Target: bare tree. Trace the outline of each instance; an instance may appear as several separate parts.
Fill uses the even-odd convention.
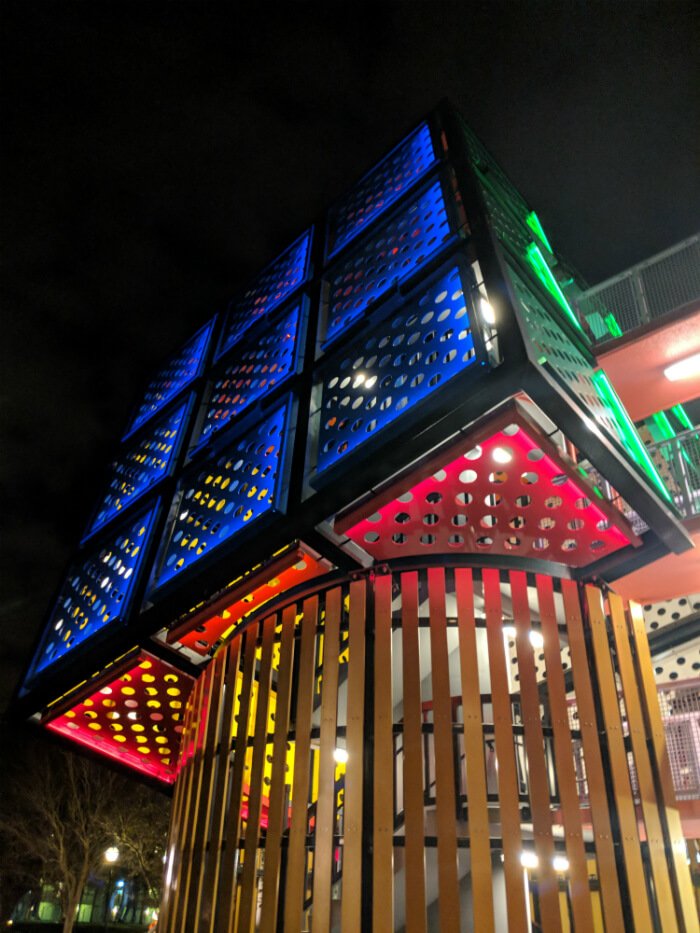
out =
[[[14,777],[4,781],[5,789],[0,806],[0,835],[13,853],[13,865],[31,866],[40,875],[34,879],[36,886],[42,881],[54,884],[58,890],[63,914],[63,933],[72,931],[83,890],[90,874],[99,870],[106,847],[116,845],[120,850],[120,867],[142,877],[150,890],[157,888],[160,878],[169,807],[166,798],[73,753],[42,744],[26,754],[22,769],[14,768]]]

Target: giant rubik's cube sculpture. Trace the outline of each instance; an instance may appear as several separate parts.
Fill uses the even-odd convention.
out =
[[[663,554],[690,546],[663,484],[571,309],[577,280],[551,246],[537,217],[453,108],[440,106],[157,371],[120,442],[104,491],[56,599],[15,705],[46,728],[175,790],[161,923],[164,930],[341,929],[526,930],[535,920],[546,930],[697,929],[645,636],[638,612],[607,589],[616,577]]]

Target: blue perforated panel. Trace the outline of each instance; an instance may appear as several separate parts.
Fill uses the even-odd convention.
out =
[[[373,329],[370,335],[352,342],[335,368],[329,363],[325,370],[321,402],[322,410],[317,467],[322,472],[406,412],[476,360],[474,344],[460,274],[456,267],[443,274],[418,298]]]
[[[204,556],[276,507],[281,484],[281,469],[288,404],[276,410],[219,453],[182,478],[175,500],[176,508],[161,561],[156,586],[160,586],[191,566]]]
[[[381,226],[326,275],[329,283],[328,316],[326,344],[330,343],[363,313],[369,305],[409,276],[441,248],[450,237],[450,226],[440,184],[438,179],[418,196],[410,201],[397,215]]]
[[[408,188],[436,162],[428,124],[424,123],[377,165],[341,199],[330,209],[328,217],[328,232],[327,255],[331,257],[363,230],[366,225],[379,216],[402,196]]]
[[[282,382],[295,368],[298,352],[298,334],[301,321],[301,301],[256,339],[243,340],[231,353],[228,362],[218,368],[214,377],[197,442],[201,444],[238,414],[255,401],[262,398]]]
[[[172,356],[153,378],[146,391],[144,399],[124,436],[126,438],[158,412],[199,374],[205,357],[214,322],[211,321],[186,343],[180,352]]]
[[[72,567],[61,591],[33,665],[32,676],[49,666],[99,631],[125,617],[146,551],[148,542],[154,524],[155,506],[122,525],[107,542]]]
[[[219,351],[220,355],[232,346],[247,329],[283,302],[301,284],[306,280],[309,266],[309,255],[312,233],[310,229],[271,264],[257,277],[241,299],[231,303],[228,313]]]
[[[186,415],[188,404],[187,400],[164,417],[155,420],[140,440],[132,445],[111,465],[110,476],[107,489],[88,530],[86,538],[115,518],[121,510],[129,506],[165,476],[169,474],[181,442],[187,420]]]

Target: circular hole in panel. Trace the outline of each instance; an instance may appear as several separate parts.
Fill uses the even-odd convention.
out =
[[[496,493],[492,493],[485,496],[484,501],[485,505],[489,507],[496,507],[500,505],[502,501],[502,496]]]
[[[545,517],[538,522],[538,527],[542,530],[549,530],[555,527],[556,523],[554,519],[547,517]]]
[[[382,517],[380,513],[376,512],[367,518],[367,521],[371,523],[377,523],[381,521]],[[299,568],[302,569],[304,568]]]
[[[476,481],[478,474],[474,470],[469,469],[462,471],[459,475],[459,481],[465,484],[470,484]]]
[[[376,543],[379,539],[380,535],[376,532],[367,532],[364,536],[365,542],[370,543]]]
[[[531,497],[526,495],[522,495],[517,497],[515,501],[517,506],[520,508],[524,508],[530,505],[532,501]]]
[[[578,531],[584,528],[585,522],[581,519],[571,519],[567,524],[567,528],[572,531]]]
[[[527,453],[527,459],[532,462],[537,462],[541,460],[544,456],[544,452],[538,448],[534,448]]]
[[[459,513],[453,516],[451,520],[452,524],[457,527],[461,527],[466,525],[468,523],[468,519],[466,515]]]
[[[491,547],[493,543],[493,539],[488,536],[480,536],[476,540],[477,547],[484,549]]]
[[[533,549],[539,551],[546,550],[549,546],[549,540],[543,537],[538,537],[533,542]]]
[[[521,474],[520,479],[523,484],[528,485],[533,485],[537,483],[539,479],[539,477],[537,473],[530,471],[528,471]]]
[[[438,492],[429,492],[425,498],[426,502],[431,504],[435,504],[439,503],[442,499],[442,494]]]
[[[525,519],[521,516],[514,516],[508,523],[510,528],[517,530],[522,528],[526,525]]]
[[[504,545],[507,550],[512,550],[520,546],[522,540],[516,536],[511,536],[504,540]]]
[[[512,462],[512,451],[509,447],[496,446],[492,452],[492,458],[495,463],[502,464],[506,464]]]
[[[585,509],[591,505],[591,500],[586,497],[580,497],[576,499],[575,504],[576,509]]]
[[[440,469],[434,474],[432,478],[437,482],[442,482],[446,479],[447,475],[446,471],[444,469]]]
[[[606,519],[602,519],[596,523],[596,527],[599,531],[604,532],[609,530],[611,526],[611,522]]]
[[[482,517],[480,521],[481,527],[488,528],[492,528],[496,526],[497,520],[495,516],[487,514]]]
[[[502,433],[507,436],[512,436],[516,434],[519,430],[519,426],[513,423],[503,428]]]
[[[427,525],[435,525],[439,520],[439,516],[435,513],[429,513],[423,516],[423,523]]]
[[[453,534],[448,537],[448,545],[451,547],[458,547],[464,544],[464,539],[462,535],[457,534]]]
[[[566,483],[568,478],[566,474],[555,474],[551,479],[552,484],[556,486],[560,486]]]
[[[470,461],[474,461],[479,459],[482,455],[482,448],[479,444],[464,454],[464,458]]]
[[[394,517],[394,521],[401,524],[407,523],[410,519],[409,513],[403,512],[398,512]]]
[[[392,542],[398,545],[402,545],[406,543],[407,539],[407,535],[403,533],[396,533],[392,535]]]
[[[590,547],[591,551],[599,551],[605,547],[605,542],[601,540],[595,540],[591,542]]]
[[[508,474],[504,471],[496,471],[489,474],[488,479],[490,483],[497,484],[504,484],[508,479]]]
[[[458,505],[463,506],[470,504],[473,500],[473,496],[469,493],[459,492],[455,497],[455,501]]]
[[[560,507],[563,503],[563,499],[558,496],[551,496],[545,499],[545,507],[551,509],[555,509]]]
[[[419,539],[420,543],[425,546],[429,546],[434,544],[436,540],[436,536],[432,534],[422,534]]]
[[[396,501],[404,503],[412,502],[413,498],[413,494],[409,491],[397,497]]]

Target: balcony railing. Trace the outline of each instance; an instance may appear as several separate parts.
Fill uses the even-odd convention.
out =
[[[579,316],[599,343],[619,337],[700,299],[700,234],[696,234],[669,249],[582,293],[575,301]]]
[[[674,500],[675,505],[686,519],[700,514],[700,428],[694,428],[678,434],[672,438],[650,445],[648,449]]]

